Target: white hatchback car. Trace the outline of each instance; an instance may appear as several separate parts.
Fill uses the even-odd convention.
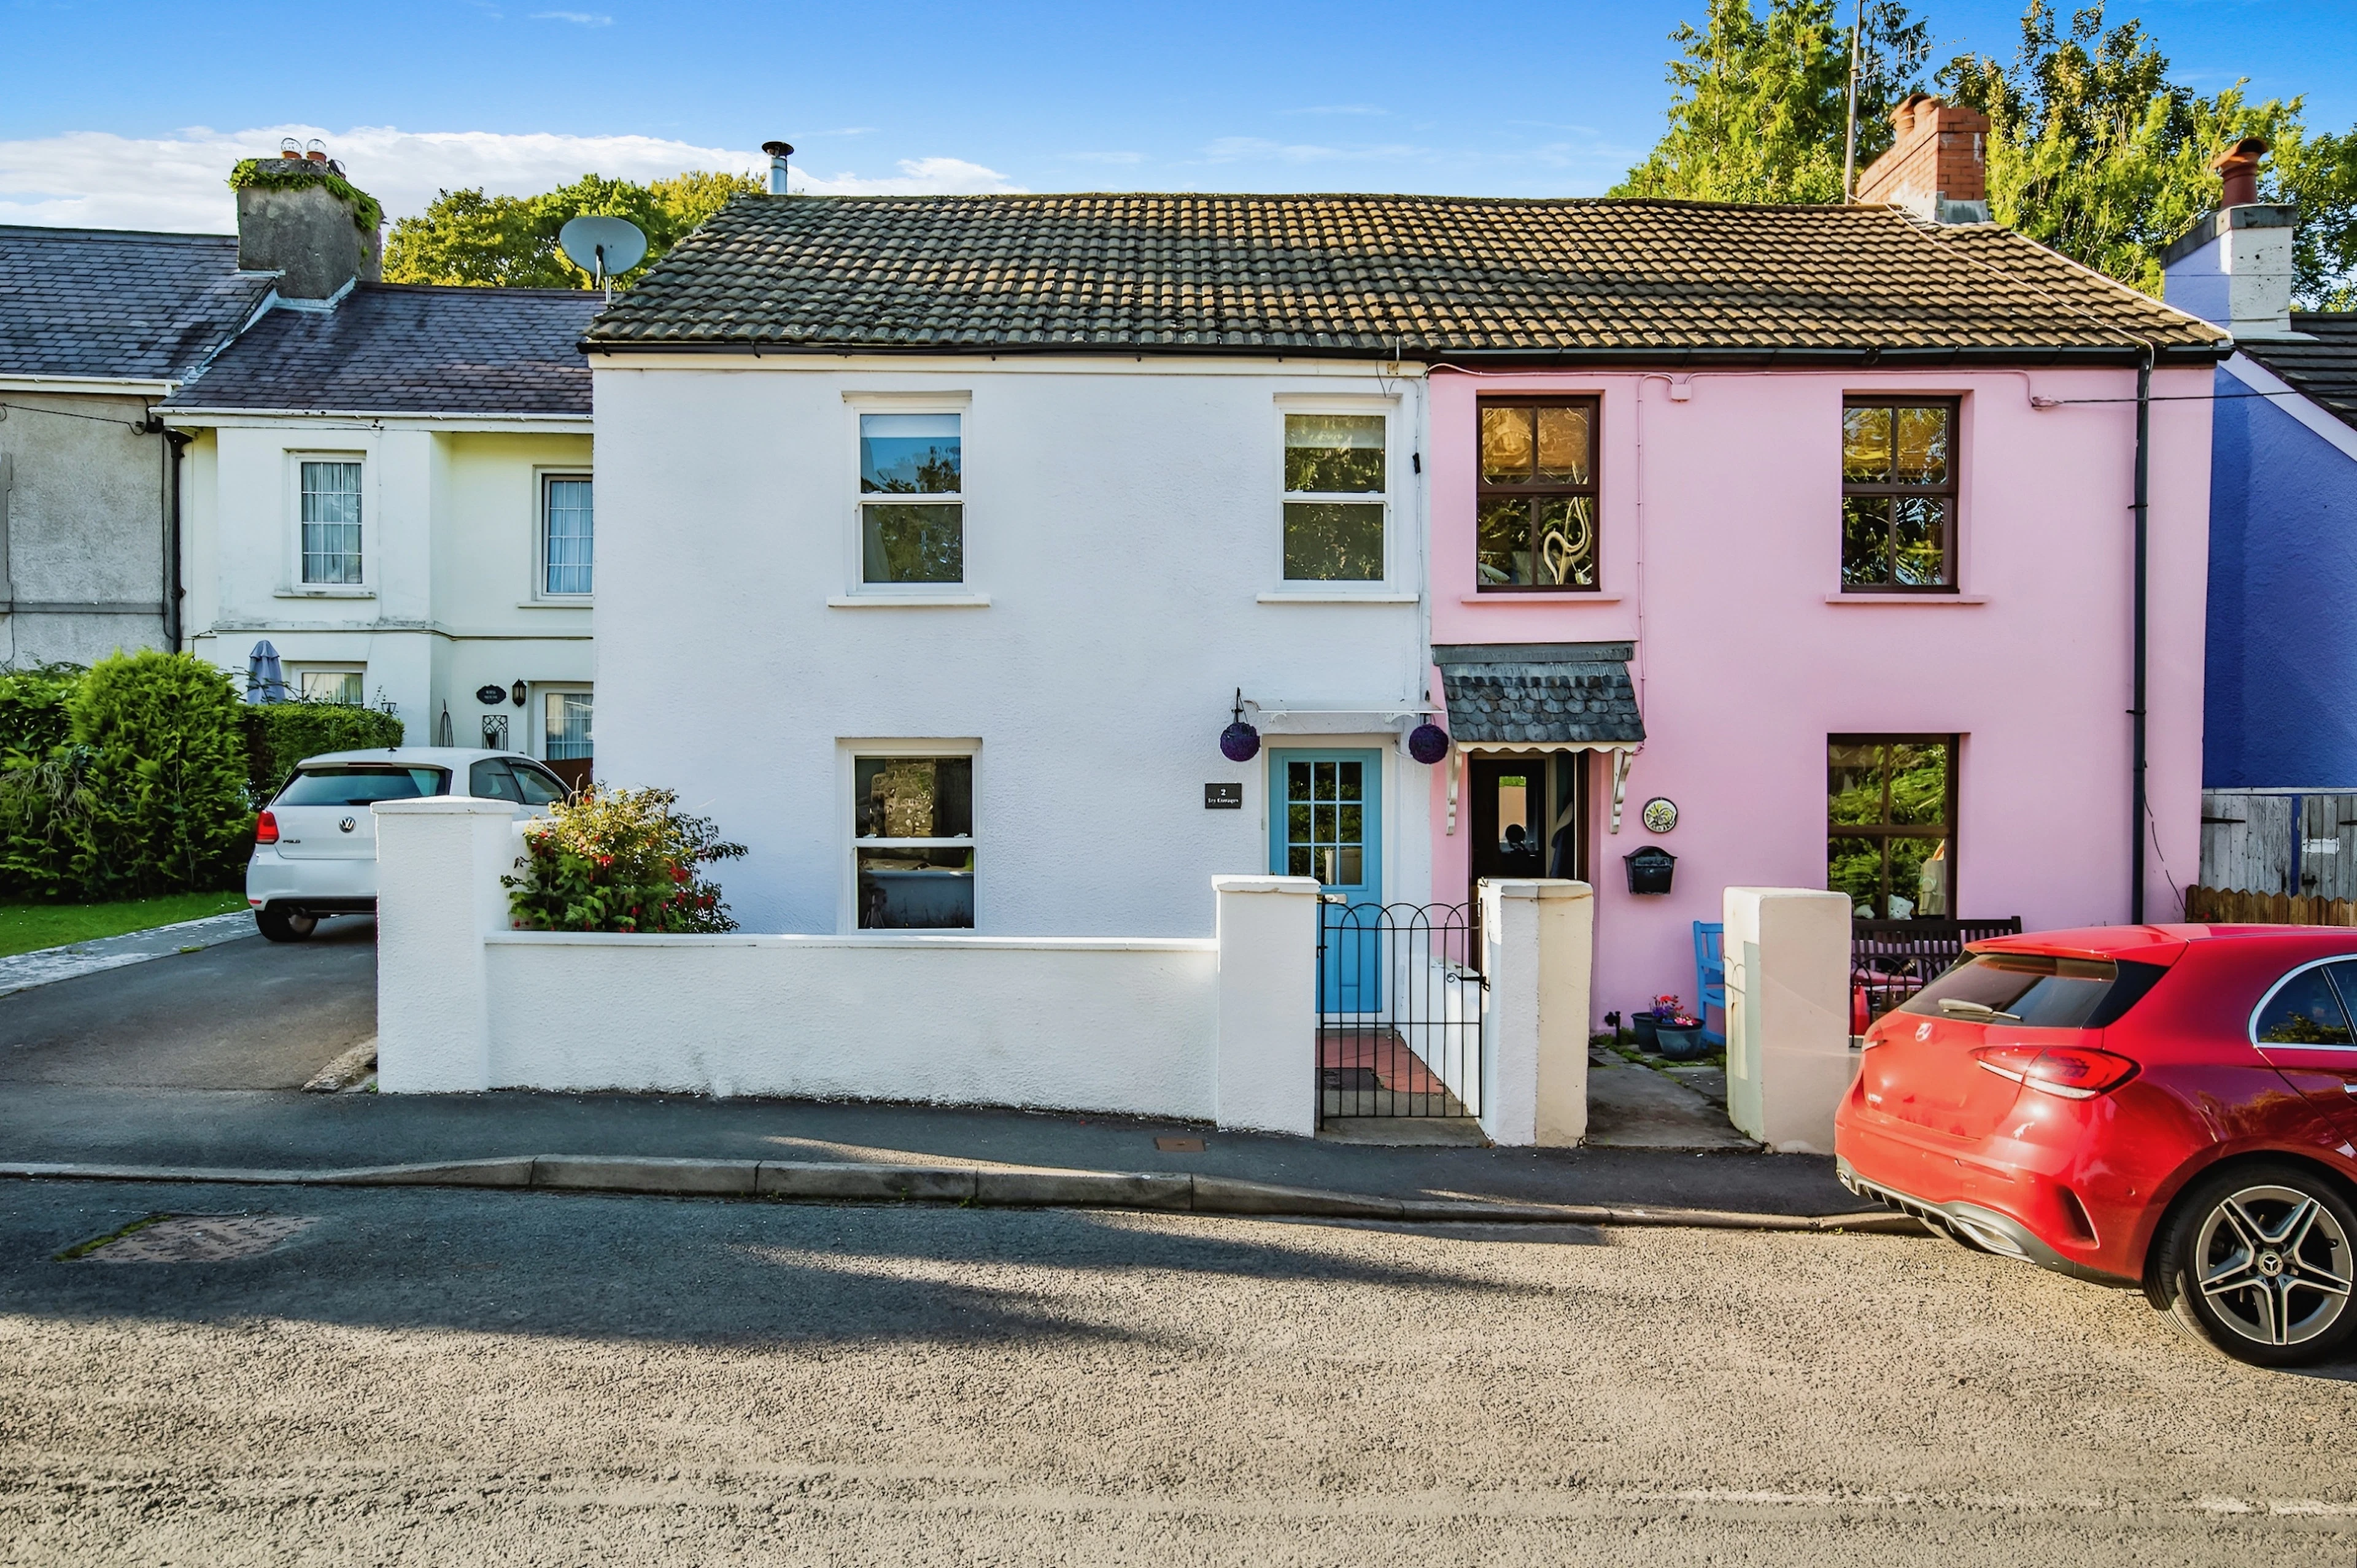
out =
[[[307,940],[322,915],[374,910],[376,900],[376,843],[371,804],[381,800],[457,794],[511,801],[518,817],[544,815],[568,794],[565,783],[539,763],[511,753],[458,748],[404,747],[326,754],[305,759],[260,815],[246,878],[248,902],[262,935],[274,942]]]

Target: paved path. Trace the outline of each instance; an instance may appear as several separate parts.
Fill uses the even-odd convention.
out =
[[[130,933],[0,958],[0,997],[24,989],[256,936],[252,913],[239,910]]]
[[[2357,1558],[2357,1391],[2347,1367],[2296,1377],[2239,1367],[2192,1348],[2140,1302],[1926,1239],[1619,1230],[1458,1232],[1089,1213],[815,1208],[553,1196],[218,1191],[21,1185],[0,1189],[0,1561],[10,1563],[690,1563],[1559,1564],[2339,1563]],[[50,1254],[155,1208],[215,1210],[247,1203],[317,1221],[269,1255],[231,1262],[51,1262]]]
[[[218,917],[242,923],[242,931],[201,950],[125,962],[0,996],[0,1083],[14,1100],[24,1087],[39,1084],[146,1090],[296,1089],[344,1049],[374,1031],[374,925],[364,916],[324,921],[311,942],[272,944],[254,935],[249,916]],[[108,942],[162,941],[153,931]]]

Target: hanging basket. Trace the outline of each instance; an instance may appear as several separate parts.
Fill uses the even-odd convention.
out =
[[[1418,725],[1408,736],[1408,753],[1416,762],[1428,766],[1439,763],[1448,754],[1450,743],[1448,734],[1436,725],[1426,722]]]

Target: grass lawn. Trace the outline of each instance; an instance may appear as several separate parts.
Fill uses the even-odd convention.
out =
[[[0,957],[133,932],[246,908],[242,891],[173,895],[151,898],[84,905],[55,904],[0,905]]]

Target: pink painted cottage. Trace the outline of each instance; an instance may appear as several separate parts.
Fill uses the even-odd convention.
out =
[[[1427,368],[1431,680],[1454,745],[1428,783],[1434,897],[1460,897],[1483,875],[1573,875],[1597,885],[1597,1012],[1632,1013],[1663,992],[1694,999],[1695,922],[1716,922],[1729,885],[1838,888],[1862,920],[2018,917],[2030,928],[2175,918],[2197,865],[2211,375],[2223,335],[1985,221],[1979,188],[1919,189],[1878,165],[1866,188],[1887,204],[1829,209],[1578,203],[1546,238],[1555,269],[1524,345],[1435,357]],[[1975,129],[1932,103],[1889,157],[1955,187],[1957,160],[1921,147]]]

